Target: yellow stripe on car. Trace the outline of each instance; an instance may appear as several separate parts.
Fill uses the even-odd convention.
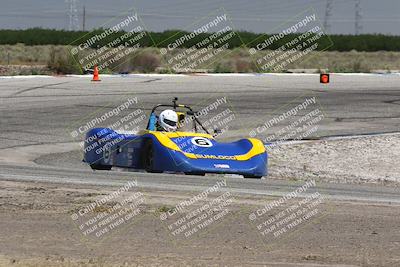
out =
[[[187,157],[193,159],[197,159],[197,157],[192,153],[188,153],[184,152],[179,148],[177,144],[173,142],[170,138],[173,138],[182,137],[182,135],[176,135],[180,132],[164,132],[152,131],[148,131],[148,133],[154,135],[161,144],[166,147],[172,150],[181,152]],[[188,136],[193,136],[191,135],[185,135]],[[192,133],[195,134],[197,133]]]
[[[260,154],[264,153],[266,151],[265,148],[264,144],[259,140],[254,138],[248,138],[248,139],[252,144],[252,148],[245,154],[236,156],[236,160],[243,161],[248,160],[253,157]]]
[[[260,140],[253,138],[248,138],[252,145],[252,147],[247,153],[240,155],[227,156],[221,155],[222,156],[214,155],[204,155],[191,153],[187,153],[181,150],[177,144],[173,142],[170,138],[187,137],[203,137],[213,139],[212,135],[202,133],[180,132],[166,132],[150,131],[146,131],[141,134],[148,133],[154,135],[157,139],[163,146],[175,151],[181,152],[187,157],[193,159],[219,159],[232,160],[245,161],[250,159],[253,157],[263,153],[266,151],[264,145]]]

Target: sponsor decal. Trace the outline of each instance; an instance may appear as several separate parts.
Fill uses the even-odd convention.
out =
[[[196,157],[202,159],[215,159],[232,160],[236,160],[236,156],[217,155],[209,155],[199,154],[195,154]]]
[[[217,168],[229,169],[231,167],[227,164],[214,164],[214,167]]]

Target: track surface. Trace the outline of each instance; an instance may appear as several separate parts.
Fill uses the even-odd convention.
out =
[[[304,182],[269,180],[267,179],[262,181],[254,180],[246,180],[241,178],[221,177],[201,177],[178,175],[158,174],[156,177],[154,174],[142,173],[113,172],[101,171],[93,172],[90,170],[80,170],[76,171],[62,168],[30,167],[21,167],[17,170],[11,166],[3,166],[0,175],[0,179],[4,180],[30,182],[39,182],[82,185],[96,185],[103,186],[122,187],[129,180],[136,179],[140,188],[176,191],[203,191],[214,185],[220,180],[226,180],[227,186],[220,190],[233,193],[266,196],[282,197],[287,193],[291,192],[302,186]],[[361,185],[329,184],[317,184],[317,186],[311,188],[304,194],[300,194],[300,196],[308,196],[316,192],[324,195],[328,200],[353,201],[400,204],[399,190],[396,188]]]
[[[246,179],[236,176],[188,176],[172,174],[155,174],[117,170],[108,171],[93,171],[83,163],[79,143],[84,136],[72,137],[71,132],[92,119],[126,102],[128,98],[137,97],[139,106],[147,113],[153,105],[168,101],[175,96],[199,109],[225,96],[235,114],[229,130],[221,138],[227,140],[248,136],[250,131],[309,97],[315,97],[325,116],[311,137],[322,137],[397,132],[400,125],[400,75],[332,75],[330,85],[320,85],[318,75],[212,76],[152,76],[134,75],[127,77],[103,77],[101,83],[90,83],[90,77],[26,78],[0,79],[0,212],[0,266],[26,266],[23,260],[33,261],[30,266],[123,266],[136,263],[137,266],[400,266],[399,239],[400,187],[396,186],[319,183],[299,196],[306,196],[318,191],[325,199],[318,207],[319,216],[295,228],[294,233],[275,240],[263,239],[249,217],[257,209],[297,189],[305,183],[305,168],[286,180],[273,180],[270,176],[260,180]],[[126,184],[128,180],[136,180],[140,189],[146,196],[146,211],[137,223],[114,232],[108,239],[87,241],[70,218],[72,214],[100,196],[105,195]],[[236,197],[229,216],[209,230],[186,240],[175,239],[160,220],[158,209],[176,205],[183,200],[225,179],[227,185],[223,189]],[[372,145],[377,144],[357,141],[357,149],[352,143],[350,150],[362,150],[363,144]],[[383,162],[382,149],[371,158]],[[366,166],[370,171],[372,162],[365,155]],[[270,210],[266,217],[276,216],[277,210]],[[126,116],[129,111],[123,111],[116,119]],[[349,156],[349,161],[357,163],[362,162]],[[302,148],[295,160],[304,153]],[[268,132],[275,132],[276,128],[272,127]]]
[[[237,119],[232,122],[232,128],[223,138],[230,139],[248,135],[249,130],[261,124],[275,115],[279,115],[283,107],[289,103],[301,103],[299,97],[316,97],[325,115],[325,119],[321,122],[319,131],[313,137],[337,135],[362,134],[398,131],[400,123],[400,92],[398,88],[400,75],[333,75],[331,85],[319,85],[317,75],[237,76],[175,76],[148,76],[134,75],[129,77],[105,77],[101,83],[90,83],[89,78],[73,77],[0,79],[1,117],[0,148],[5,152],[15,151],[19,148],[32,147],[28,151],[14,157],[14,163],[21,166],[29,157],[31,161],[37,156],[58,153],[59,143],[78,142],[80,137],[74,138],[69,134],[76,126],[94,117],[93,112],[101,114],[125,102],[127,98],[137,97],[139,106],[148,111],[151,106],[168,101],[174,96],[178,96],[182,102],[187,103],[199,108],[221,97],[226,97],[234,111]],[[178,190],[200,190],[214,182],[217,177],[191,177],[170,174],[154,175],[141,173],[91,172],[88,167],[74,159],[63,158],[62,161],[71,161],[69,167],[73,166],[74,173],[63,165],[49,168],[37,166],[23,168],[7,163],[1,168],[0,175],[1,179],[29,180],[45,180],[50,182],[83,183],[87,182],[95,184],[110,183],[118,184],[119,179],[130,175],[142,182],[142,186]],[[338,186],[327,184],[319,188],[334,198],[345,199],[400,202],[396,189],[362,186]],[[229,184],[241,193],[278,195],[293,190],[297,184],[292,182],[277,182],[266,180],[255,181],[228,177]],[[42,145],[42,150],[39,155],[35,154],[35,145]],[[51,159],[57,161],[56,155]],[[35,156],[29,155],[30,150]]]

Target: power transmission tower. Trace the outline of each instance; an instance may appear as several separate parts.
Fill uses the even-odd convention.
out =
[[[66,4],[67,2],[69,5],[67,14],[69,19],[69,23],[68,30],[72,31],[77,30],[79,30],[78,13],[77,5],[79,0],[66,0]]]
[[[325,16],[324,21],[324,25],[323,23],[325,33],[330,33],[331,27],[329,21],[332,15],[332,6],[333,0],[327,0],[326,3]]]
[[[361,5],[361,0],[355,0],[355,34],[358,35],[361,33],[362,29],[362,21],[361,23],[362,18]]]

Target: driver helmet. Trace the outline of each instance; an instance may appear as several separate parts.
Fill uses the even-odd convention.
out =
[[[178,115],[177,114],[175,111],[171,110],[168,109],[161,112],[159,118],[160,122],[160,126],[166,131],[169,132],[173,132],[177,130]]]

